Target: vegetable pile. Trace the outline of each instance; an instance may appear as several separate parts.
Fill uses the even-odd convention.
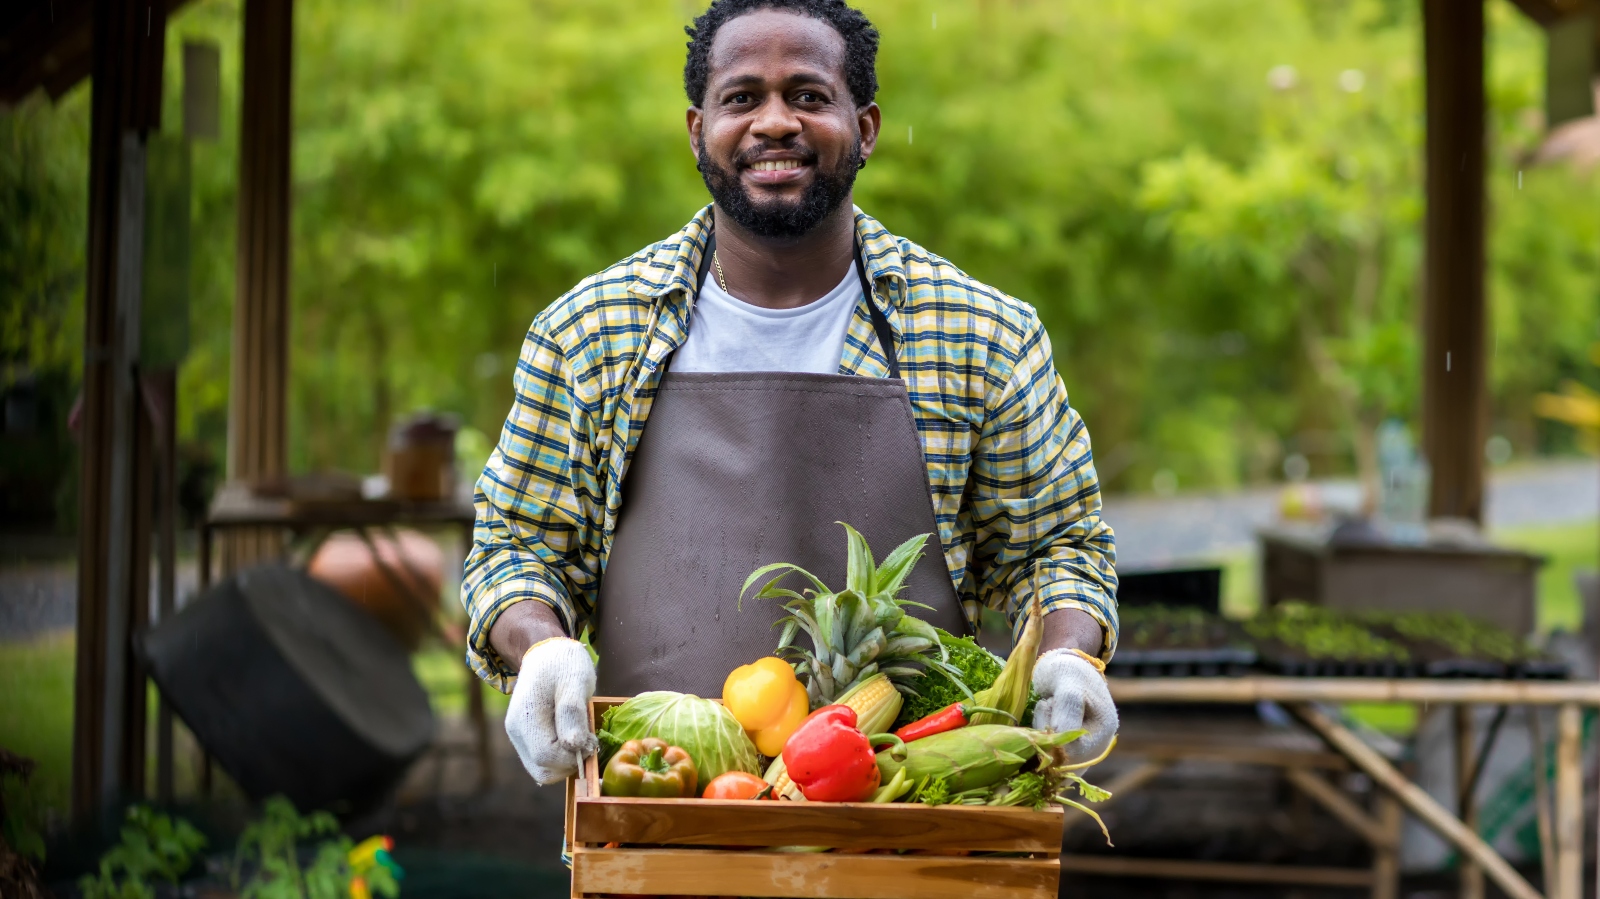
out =
[[[827,802],[905,802],[1045,808],[1056,804],[1084,811],[1105,829],[1098,815],[1069,794],[1094,803],[1110,797],[1079,774],[1102,759],[1072,764],[1065,749],[1084,732],[1053,734],[1018,725],[1031,719],[1033,670],[1042,638],[1042,611],[1034,601],[1015,649],[1004,662],[969,639],[942,632],[906,612],[919,605],[899,596],[928,536],[908,540],[876,565],[862,535],[846,525],[848,566],[846,589],[833,591],[810,574],[786,563],[765,566],[750,576],[745,589],[770,576],[754,596],[783,600],[786,613],[775,654],[735,669],[725,680],[722,704],[682,693],[647,692],[605,712],[601,732],[604,795]],[[797,593],[779,582],[795,574],[812,585]],[[802,630],[812,640],[809,648],[794,642]]]

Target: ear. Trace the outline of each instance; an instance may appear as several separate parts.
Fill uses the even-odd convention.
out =
[[[686,112],[686,126],[689,137],[690,148],[693,155],[698,159],[701,145],[701,134],[703,123],[703,113],[699,107],[690,107]]]
[[[861,136],[861,153],[863,160],[871,157],[881,128],[881,111],[878,105],[874,102],[858,110],[857,115],[858,129]]]

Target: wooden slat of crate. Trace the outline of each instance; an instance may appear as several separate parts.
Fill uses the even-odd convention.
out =
[[[854,849],[922,849],[1059,853],[1064,818],[1060,807],[1041,811],[1024,809],[898,804],[817,804],[801,802],[580,798],[576,805],[574,839],[585,844],[610,842],[713,846],[793,846],[802,833],[807,844]]]
[[[816,897],[820,899],[1042,899],[1058,895],[1059,859],[994,859],[933,856],[861,855],[723,851],[687,849],[601,849],[575,847],[573,863],[573,895],[622,894],[709,895],[767,897]]]

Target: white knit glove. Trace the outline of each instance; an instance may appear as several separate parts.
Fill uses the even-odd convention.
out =
[[[558,638],[538,642],[525,653],[505,718],[505,729],[527,772],[541,785],[562,781],[578,771],[579,760],[597,752],[599,743],[589,728],[588,702],[595,692],[596,668],[585,646],[575,640]]]
[[[1056,649],[1039,658],[1034,669],[1033,686],[1039,696],[1034,712],[1033,725],[1036,729],[1059,733],[1083,728],[1087,734],[1065,747],[1071,761],[1080,762],[1095,759],[1105,751],[1118,730],[1119,718],[1104,676],[1095,665],[1071,650]]]

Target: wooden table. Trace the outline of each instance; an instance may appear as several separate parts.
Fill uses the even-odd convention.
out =
[[[1543,848],[1549,899],[1582,899],[1583,855],[1581,709],[1600,708],[1600,682],[1333,678],[1243,677],[1205,678],[1110,678],[1111,691],[1119,706],[1143,703],[1183,704],[1276,702],[1283,706],[1350,766],[1370,777],[1385,795],[1372,813],[1360,807],[1315,770],[1328,767],[1311,758],[1231,752],[1197,743],[1188,747],[1119,747],[1118,754],[1150,758],[1105,787],[1126,792],[1147,783],[1175,758],[1222,753],[1221,759],[1283,767],[1290,783],[1372,844],[1376,858],[1372,871],[1116,858],[1101,856],[1062,856],[1062,870],[1088,873],[1371,887],[1374,899],[1392,899],[1398,895],[1400,806],[1414,815],[1457,849],[1463,858],[1463,893],[1481,895],[1481,870],[1513,899],[1540,899],[1541,895],[1468,825],[1474,816],[1469,803],[1457,811],[1448,810],[1319,705],[1361,702],[1388,702],[1467,707],[1473,704],[1557,708],[1555,787]],[[1457,741],[1459,770],[1471,771],[1477,764],[1470,735]]]
[[[322,542],[337,530],[354,530],[372,547],[370,531],[398,528],[459,528],[465,546],[471,546],[475,521],[474,505],[465,497],[435,502],[409,502],[361,499],[302,501],[256,494],[243,484],[229,483],[220,488],[199,528],[199,578],[201,591],[211,585],[213,542],[218,532],[247,528],[278,528],[290,535],[290,554],[307,564]],[[476,733],[476,751],[481,789],[490,787],[493,769],[481,683],[471,668],[463,665],[469,717]],[[171,740],[158,738],[158,771],[172,771]],[[395,576],[374,549],[374,562],[403,590],[408,579]],[[170,733],[170,716],[162,714],[161,733]],[[209,781],[209,756],[202,772],[202,781]]]

